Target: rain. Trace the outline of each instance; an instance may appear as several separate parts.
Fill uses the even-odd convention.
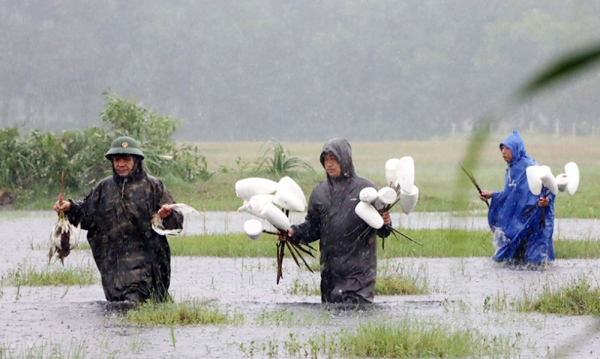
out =
[[[565,258],[557,248],[557,260],[541,269],[495,263],[490,256],[426,256],[418,252],[433,245],[426,232],[481,234],[481,247],[493,251],[486,204],[478,199],[478,190],[501,190],[506,167],[497,146],[513,129],[522,132],[528,150],[551,179],[562,174],[566,163],[578,163],[581,177],[580,189],[556,194],[555,245],[586,245],[600,238],[600,225],[596,213],[597,143],[600,35],[600,3],[591,0],[530,2],[514,1],[332,1],[316,2],[253,0],[240,2],[188,1],[104,2],[8,0],[0,3],[0,220],[3,253],[0,257],[0,357],[191,357],[344,357],[342,335],[365,324],[402,322],[474,333],[491,351],[474,352],[468,356],[598,357],[600,325],[593,315],[559,315],[515,310],[520,302],[587,279],[596,290],[600,260],[592,246],[587,256]],[[125,134],[141,141],[148,173],[162,180],[176,201],[170,208],[186,211],[183,228],[167,229],[157,215],[147,227],[168,236],[173,252],[178,240],[195,240],[201,248],[211,238],[237,238],[248,248],[268,240],[276,242],[278,229],[251,200],[253,194],[241,195],[240,180],[265,176],[272,185],[287,177],[299,191],[295,196],[272,189],[258,195],[286,227],[304,222],[311,192],[327,175],[318,159],[323,142],[336,137],[350,141],[356,173],[374,182],[369,203],[374,203],[380,187],[392,186],[388,205],[395,234],[378,243],[377,281],[406,276],[422,290],[412,294],[377,294],[371,307],[321,304],[318,242],[313,243],[316,260],[277,241],[269,255],[218,255],[172,254],[169,293],[174,302],[218,310],[226,318],[224,324],[150,324],[134,322],[135,305],[106,301],[97,266],[86,237],[88,232],[60,219],[60,227],[78,235],[78,246],[62,252],[54,204],[58,198],[80,200],[112,171],[104,156],[113,139]],[[404,194],[387,179],[388,163],[394,163],[410,159],[415,190]],[[37,285],[21,284],[28,273],[71,273],[87,283]],[[400,246],[411,255],[394,256],[388,251]]]

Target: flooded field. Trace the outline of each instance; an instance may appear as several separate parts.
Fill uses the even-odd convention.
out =
[[[409,215],[394,213],[390,213],[394,227],[417,230],[422,229],[447,229],[488,230],[487,218],[480,214],[454,216],[450,213],[442,212],[414,212]],[[202,212],[190,218],[185,225],[185,233],[192,235],[199,234],[216,234],[239,233],[243,232],[243,222],[256,217],[244,212]],[[4,212],[0,211],[0,223],[6,223],[13,227],[19,227],[21,236],[27,240],[32,240],[45,230],[52,227],[56,221],[56,214],[52,211],[24,211]],[[554,239],[583,240],[593,240],[600,239],[600,220],[589,219],[559,218],[555,220]],[[292,223],[299,223],[304,219],[304,214],[291,212],[290,217]],[[268,227],[267,222],[263,223]]]
[[[430,294],[406,296],[377,296],[375,306],[367,310],[346,310],[335,307],[322,307],[318,295],[298,294],[297,287],[318,287],[319,276],[297,268],[291,260],[284,262],[284,277],[279,285],[275,285],[275,259],[173,257],[171,291],[176,301],[192,299],[209,300],[226,313],[235,313],[243,319],[239,323],[226,325],[146,326],[131,323],[122,317],[123,307],[105,302],[101,285],[58,287],[0,287],[0,355],[26,357],[27,352],[44,358],[59,353],[56,357],[96,357],[207,358],[274,357],[278,358],[304,356],[305,352],[296,352],[290,349],[297,343],[303,343],[323,333],[331,334],[367,321],[411,319],[431,323],[445,323],[453,328],[476,330],[487,336],[507,339],[522,357],[546,356],[590,358],[600,356],[600,324],[596,318],[518,313],[510,309],[496,310],[489,304],[495,301],[509,302],[524,296],[535,296],[547,284],[558,285],[583,277],[596,285],[600,272],[600,260],[558,260],[545,271],[518,270],[494,263],[488,258],[445,259],[403,258],[379,261],[380,273],[391,267],[398,267],[409,273],[426,278]],[[2,253],[0,257],[0,277],[25,266],[43,268],[47,265],[47,240],[56,216],[51,212],[0,213]],[[441,215],[415,213],[408,218],[394,218],[394,222],[414,229],[437,225],[443,228],[485,228],[485,221],[477,218],[447,218]],[[189,224],[188,233],[208,233],[239,232],[246,216],[227,213],[208,213]],[[576,226],[582,239],[597,238],[599,223],[591,221],[558,221],[559,237],[570,238],[561,233],[568,226]],[[64,262],[70,268],[95,266],[89,251],[74,251]],[[292,319],[286,320],[275,319],[278,315]]]

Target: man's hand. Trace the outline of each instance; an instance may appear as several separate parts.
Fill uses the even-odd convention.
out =
[[[53,209],[58,213],[62,212],[66,212],[70,209],[71,205],[71,201],[67,200],[63,200],[61,205],[60,203],[61,201],[59,200],[55,202]]]
[[[482,190],[480,195],[479,198],[483,201],[485,201],[492,198],[492,191]]]
[[[287,232],[283,231],[278,231],[278,239],[282,242],[284,242],[293,238],[294,233],[294,229],[293,228],[289,228]]]
[[[538,206],[544,208],[542,207],[547,207],[549,204],[549,199],[546,197],[542,197],[538,199]]]
[[[384,225],[390,225],[392,224],[391,217],[389,211],[384,211],[386,212],[381,213],[381,215],[384,221]]]
[[[161,206],[157,213],[160,218],[163,219],[171,215],[172,211],[171,207],[167,204],[165,204]]]

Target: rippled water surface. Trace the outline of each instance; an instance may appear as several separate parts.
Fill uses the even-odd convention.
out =
[[[29,347],[43,348],[46,354],[58,349],[66,354],[80,347],[91,357],[191,357],[236,358],[245,356],[256,343],[276,343],[278,348],[275,357],[290,357],[283,344],[293,336],[303,342],[321,333],[333,333],[366,320],[398,319],[408,317],[418,320],[441,322],[460,328],[475,328],[487,335],[503,335],[517,341],[523,356],[541,356],[565,353],[570,357],[600,357],[600,326],[595,318],[515,313],[510,310],[498,312],[489,309],[488,303],[496,298],[510,299],[536,295],[547,282],[558,285],[584,275],[596,284],[600,268],[600,260],[558,260],[546,271],[516,270],[499,265],[486,258],[442,259],[402,258],[378,262],[381,274],[386,268],[399,267],[407,273],[426,277],[431,294],[410,296],[377,296],[375,307],[365,311],[345,310],[322,307],[319,296],[291,294],[298,285],[317,287],[319,275],[300,270],[290,261],[284,262],[284,277],[279,285],[275,284],[275,259],[237,258],[173,257],[171,291],[177,301],[188,299],[210,300],[224,311],[241,313],[245,319],[242,324],[221,326],[150,327],[130,324],[120,317],[121,306],[105,302],[101,285],[61,287],[16,287],[4,286],[0,289],[0,345],[22,351]],[[22,266],[44,267],[47,262],[47,240],[56,216],[50,212],[0,213],[2,253],[0,257],[0,275],[4,276]],[[394,222],[406,228],[466,228],[485,229],[485,221],[478,218],[451,218],[444,214],[413,215],[408,218],[394,218]],[[239,232],[248,215],[220,212],[205,214],[189,224],[188,233]],[[557,223],[559,238],[597,238],[598,225],[595,221],[564,220]],[[259,320],[262,315],[284,309],[295,314],[297,318],[310,318],[281,326]],[[94,266],[89,251],[74,251],[65,261],[68,267]],[[571,226],[579,229],[577,236],[571,237],[564,232]],[[256,350],[253,357],[266,357],[268,352]]]

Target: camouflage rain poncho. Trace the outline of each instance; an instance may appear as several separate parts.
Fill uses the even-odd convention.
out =
[[[103,288],[107,301],[125,301],[139,302],[149,299],[156,301],[163,301],[167,298],[170,281],[170,248],[165,236],[159,235],[151,229],[151,218],[163,204],[173,203],[173,199],[160,180],[146,174],[143,168],[142,161],[136,158],[136,163],[131,175],[127,177],[121,177],[113,171],[113,176],[102,180],[83,201],[73,201],[70,210],[66,213],[73,224],[81,223],[82,228],[88,230],[87,237],[91,247],[94,259],[101,274]],[[166,228],[181,228],[183,220],[182,215],[174,211],[163,222]]]

